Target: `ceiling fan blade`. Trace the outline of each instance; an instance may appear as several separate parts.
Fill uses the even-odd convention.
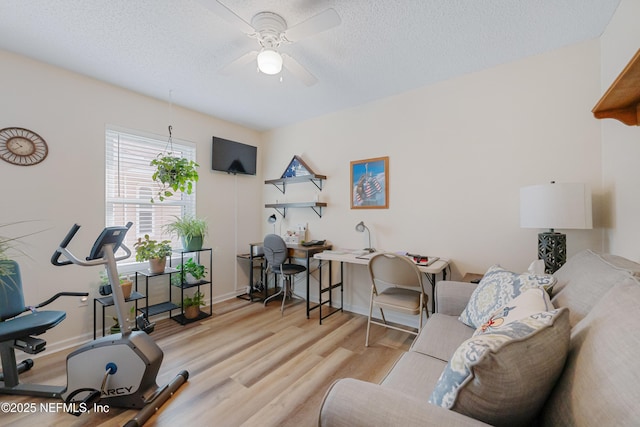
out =
[[[219,71],[220,74],[225,75],[232,74],[237,72],[249,63],[256,60],[259,51],[251,51],[241,56],[230,63],[224,67]]]
[[[201,4],[219,16],[238,28],[243,32],[247,34],[254,34],[256,31],[252,26],[240,17],[234,12],[219,1],[217,0],[198,0]]]
[[[285,68],[298,79],[307,86],[311,86],[318,82],[317,78],[308,71],[300,64],[294,59],[288,55],[284,54],[281,54],[283,58],[283,67]]]
[[[334,9],[330,8],[290,28],[285,32],[285,36],[290,42],[294,42],[309,36],[316,34],[334,27],[340,25],[341,19],[337,12]]]

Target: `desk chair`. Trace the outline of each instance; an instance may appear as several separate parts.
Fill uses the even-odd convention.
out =
[[[265,237],[263,244],[264,253],[268,266],[268,271],[272,272],[279,276],[280,282],[280,291],[264,300],[265,306],[268,301],[282,295],[282,301],[281,312],[284,313],[284,304],[287,296],[293,297],[293,293],[294,275],[306,271],[306,267],[297,264],[285,263],[288,258],[288,249],[283,239],[279,236],[275,234],[270,234]]]
[[[65,292],[57,294],[48,300],[34,307],[25,307],[24,298],[19,267],[15,261],[3,259],[0,263],[6,274],[0,275],[0,356],[2,364],[2,373],[0,373],[0,394],[16,394],[54,397],[62,391],[64,387],[57,388],[50,386],[19,384],[19,374],[30,369],[34,362],[30,359],[23,360],[20,364],[16,364],[15,347],[30,354],[35,354],[44,350],[46,344],[44,340],[32,337],[32,335],[39,335],[60,323],[66,316],[65,311],[36,311],[36,309],[46,305],[61,296],[86,296],[88,293]],[[31,313],[19,316],[26,311],[31,311]]]
[[[369,346],[369,336],[371,323],[417,335],[423,326],[422,311],[426,311],[428,318],[427,303],[428,297],[424,290],[421,272],[413,262],[404,256],[388,253],[380,253],[372,257],[368,266],[372,282],[370,305],[365,346]],[[388,324],[385,318],[383,309],[387,309],[413,315],[420,315],[418,332]],[[372,318],[373,306],[379,307],[382,318],[382,322]]]

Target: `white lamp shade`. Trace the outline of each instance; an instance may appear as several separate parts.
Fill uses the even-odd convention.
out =
[[[282,69],[283,60],[281,55],[274,50],[270,49],[264,49],[257,55],[257,61],[259,70],[264,73],[270,75],[274,75],[279,73]]]
[[[552,184],[537,185],[520,188],[520,226],[524,228],[576,229],[592,229],[592,212],[591,193],[588,185],[581,183],[550,183]]]

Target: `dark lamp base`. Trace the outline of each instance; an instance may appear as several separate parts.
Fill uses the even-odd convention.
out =
[[[538,258],[544,261],[545,265],[545,272],[551,274],[558,270],[566,261],[566,235],[562,233],[552,232],[538,233]]]

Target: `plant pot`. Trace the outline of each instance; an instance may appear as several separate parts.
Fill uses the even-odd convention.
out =
[[[193,236],[189,241],[187,244],[185,237],[182,237],[182,241],[183,247],[185,252],[196,251],[202,249],[203,243],[203,236]]]
[[[133,282],[130,280],[125,280],[120,283],[120,284],[123,294],[125,300],[129,298],[131,295]]]
[[[166,265],[166,257],[162,257],[164,258],[157,258],[149,259],[149,268],[151,273],[155,274],[159,274],[164,273]]]
[[[110,327],[110,334],[116,334],[121,332],[121,330],[117,317],[113,317],[113,319],[115,322],[115,324]]]
[[[187,273],[185,277],[185,282],[186,280],[187,284],[196,284],[200,282],[200,279],[196,279],[191,273]]]
[[[200,313],[199,307],[197,306],[189,306],[184,309],[184,317],[187,319],[194,319],[198,317]]]

